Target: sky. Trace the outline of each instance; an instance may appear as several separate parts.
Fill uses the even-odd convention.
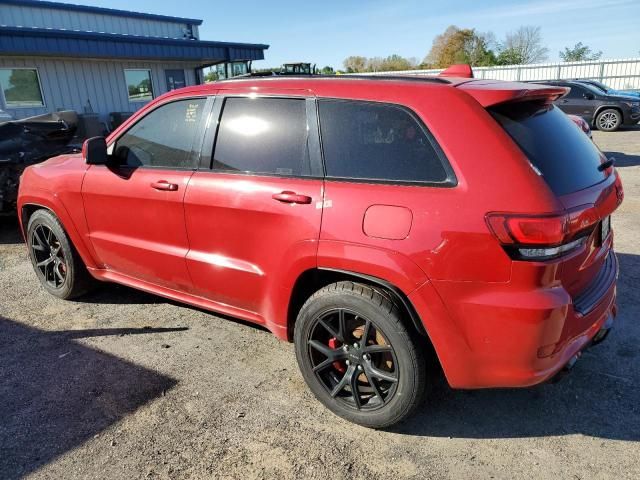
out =
[[[254,68],[277,67],[285,62],[303,61],[340,68],[344,59],[352,54],[370,57],[397,54],[422,60],[429,51],[434,37],[451,25],[495,33],[498,42],[509,32],[523,25],[541,26],[544,44],[549,48],[549,61],[559,61],[558,52],[581,41],[596,51],[603,51],[603,58],[640,57],[640,0],[388,0],[270,0],[253,1],[241,0],[135,0],[83,0],[67,2],[199,19],[204,21],[200,29],[200,39],[211,40],[269,44],[264,61],[254,62]]]

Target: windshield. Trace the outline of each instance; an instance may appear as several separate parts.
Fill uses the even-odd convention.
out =
[[[554,106],[531,102],[498,105],[491,110],[492,115],[511,137],[525,154],[534,168],[544,179],[555,194],[563,195],[587,188],[604,180],[607,174],[598,168],[606,159],[594,144],[564,113]]]
[[[600,90],[606,93],[611,89],[602,83],[595,81],[590,81],[588,82],[584,82],[585,85],[588,85],[595,88]]]
[[[603,89],[590,83],[580,83],[580,87],[581,86],[587,89],[593,93],[597,95],[601,95],[603,90]],[[604,90],[605,92],[606,94],[606,90]]]

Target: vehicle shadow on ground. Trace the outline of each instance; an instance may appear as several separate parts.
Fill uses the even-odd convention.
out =
[[[176,385],[175,379],[78,343],[75,339],[106,335],[147,334],[184,330],[184,328],[121,328],[62,331],[44,331],[32,328],[0,316],[0,400],[0,479],[22,478],[61,455],[75,448]]]
[[[620,152],[609,151],[604,153],[607,158],[615,157],[615,167],[627,167],[640,165],[640,155],[630,155]]]
[[[631,441],[640,441],[640,406],[637,401],[640,388],[640,324],[636,321],[640,315],[640,293],[636,290],[640,282],[640,255],[619,254],[620,276],[618,287],[619,314],[614,329],[606,341],[585,352],[570,374],[558,384],[548,384],[526,389],[505,389],[462,391],[449,389],[442,378],[438,380],[433,394],[417,416],[393,429],[397,433],[421,436],[473,438],[479,439],[532,437],[580,434],[601,438]]]
[[[183,305],[171,300],[139,290],[113,283],[103,282],[98,282],[96,289],[78,298],[74,299],[75,302],[108,305],[112,305],[129,304],[134,305],[170,303],[176,305]]]
[[[103,305],[120,305],[125,304],[136,305],[167,304],[195,311],[200,312],[242,325],[257,329],[262,331],[269,332],[266,327],[235,317],[230,316],[219,312],[214,312],[192,305],[186,304],[119,284],[104,282],[100,282],[95,290],[91,292],[73,300],[74,302],[100,304]]]

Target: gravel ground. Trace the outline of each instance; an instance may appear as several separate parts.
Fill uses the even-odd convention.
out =
[[[281,342],[262,329],[111,284],[79,302],[62,302],[45,293],[37,284],[13,220],[0,218],[0,478],[216,478],[339,479],[378,478],[542,478],[640,478],[640,378],[639,355],[640,325],[640,129],[594,134],[603,151],[614,152],[626,189],[626,201],[613,220],[621,268],[617,327],[605,343],[586,353],[565,382],[522,390],[453,391],[441,383],[420,414],[392,431],[373,431],[350,424],[329,413],[311,396],[297,370],[292,345]]]

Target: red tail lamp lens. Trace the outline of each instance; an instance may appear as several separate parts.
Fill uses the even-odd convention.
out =
[[[562,243],[567,235],[569,221],[567,215],[524,216],[505,214],[487,214],[487,222],[490,228],[499,241],[504,244],[535,245],[558,245]]]

